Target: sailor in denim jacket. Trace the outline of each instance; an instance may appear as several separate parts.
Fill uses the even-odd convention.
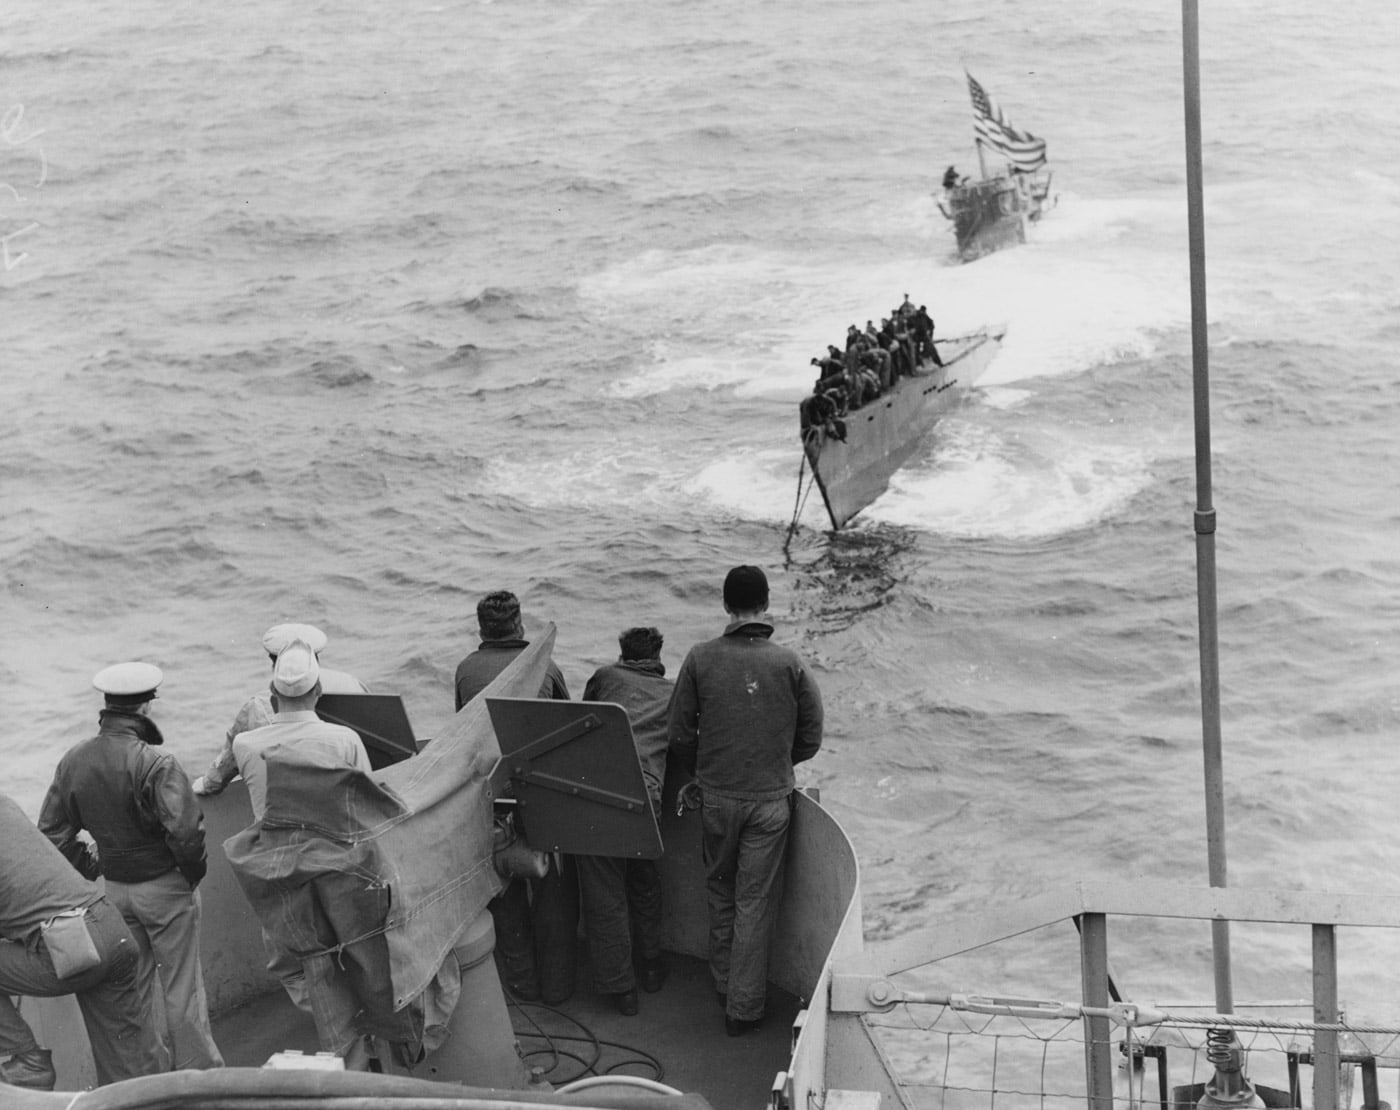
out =
[[[774,626],[762,620],[768,606],[768,584],[762,569],[743,565],[730,571],[724,584],[724,607],[733,619],[722,636],[692,647],[678,674],[669,714],[670,744],[683,768],[696,772],[702,796],[703,851],[707,877],[710,970],[718,993],[725,997],[726,1029],[733,1036],[751,1030],[762,1021],[766,996],[767,955],[776,909],[771,896],[786,843],[795,764],[813,758],[822,742],[823,711],[820,692],[805,664],[795,652],[771,641]]]

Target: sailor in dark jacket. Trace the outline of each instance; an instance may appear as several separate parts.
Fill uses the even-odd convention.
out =
[[[504,984],[519,1000],[557,1004],[571,996],[575,988],[579,891],[572,858],[555,852],[545,875],[539,878],[513,877],[490,905],[496,932],[496,956]],[[480,647],[462,659],[456,669],[454,683],[455,707],[459,711],[473,700],[530,644],[524,637],[524,625],[519,600],[513,592],[501,590],[482,596],[477,606]],[[570,695],[562,672],[551,659],[538,697],[570,701]]]
[[[508,591],[495,591],[482,598],[478,603],[477,612],[480,641],[478,648],[460,661],[456,669],[454,682],[455,708],[459,710],[489,685],[530,643],[524,638],[524,626],[518,599]],[[539,697],[569,701],[570,696],[565,680],[558,666],[551,661]]]
[[[742,566],[731,569],[723,586],[723,606],[732,619],[721,636],[694,646],[683,661],[669,708],[669,745],[682,769],[693,772],[700,786],[703,851],[706,867],[710,968],[716,989],[726,1000],[726,1032],[737,1036],[758,1027],[764,1015],[768,950],[776,916],[774,885],[786,845],[795,779],[793,765],[814,758],[822,744],[823,706],[816,682],[797,653],[770,640],[775,627],[764,619],[770,599],[767,580],[760,567]]]
[[[74,747],[61,758],[41,810],[39,828],[86,878],[104,877],[107,897],[119,910],[141,947],[143,978],[152,983],[157,967],[164,1000],[167,1040],[175,1069],[222,1067],[224,1062],[211,1034],[199,952],[200,900],[197,888],[207,869],[202,814],[186,774],[174,756],[161,750],[164,738],[146,712],[163,677],[159,668],[147,663],[125,663],[104,669],[92,682],[106,696],[97,736]],[[96,843],[96,854],[77,837],[85,829]]]
[[[585,929],[597,992],[612,996],[615,1007],[626,1016],[638,1013],[637,976],[648,993],[660,990],[666,973],[661,957],[662,901],[661,877],[654,860],[582,855],[577,856]],[[660,658],[664,637],[655,627],[632,627],[619,634],[620,660],[599,668],[589,679],[584,692],[584,701],[615,703],[626,710],[653,813],[659,814],[668,745],[668,708],[673,685]]]
[[[926,306],[921,305],[913,316],[915,332],[919,343],[921,355],[926,353],[931,360],[938,366],[942,366],[943,362],[937,350],[933,340],[935,326]]]

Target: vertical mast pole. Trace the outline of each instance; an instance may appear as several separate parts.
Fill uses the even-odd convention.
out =
[[[1220,702],[1215,543],[1215,513],[1212,502],[1208,346],[1206,300],[1198,15],[1197,0],[1182,0],[1183,60],[1189,248],[1197,506],[1194,516],[1197,554],[1197,582],[1205,791],[1209,876],[1210,886],[1224,888],[1227,882]],[[1228,920],[1212,921],[1216,1005],[1217,1013],[1233,1013]]]

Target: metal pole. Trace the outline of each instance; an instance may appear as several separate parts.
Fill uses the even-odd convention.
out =
[[[1107,949],[1107,917],[1100,913],[1083,914],[1077,922],[1081,936],[1082,999],[1085,1007],[1105,1009],[1110,1001],[1110,980]],[[1113,1110],[1113,1092],[1112,1031],[1108,1017],[1086,1015],[1083,1020],[1085,1028],[1086,1086],[1089,1110]]]
[[[1336,1024],[1339,1020],[1336,941],[1334,926],[1315,923],[1312,928],[1314,1020],[1320,1024]],[[1314,1110],[1338,1110],[1339,1038],[1335,1030],[1317,1029],[1314,1035]]]
[[[1196,536],[1198,609],[1206,815],[1210,886],[1224,888],[1227,881],[1220,706],[1215,545],[1215,513],[1212,502],[1208,345],[1206,299],[1198,23],[1197,0],[1182,0],[1183,30],[1183,60],[1190,278],[1197,504],[1193,522]],[[1233,1013],[1228,921],[1212,921],[1216,1003],[1218,1013]]]

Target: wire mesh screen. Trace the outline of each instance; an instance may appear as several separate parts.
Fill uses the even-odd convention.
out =
[[[1315,1035],[1320,1028],[1338,1032],[1338,1107],[1377,1110],[1383,1093],[1390,1105],[1400,1105],[1396,1090],[1400,1056],[1400,1027],[1327,1025],[1278,1017],[1232,1017],[1226,1027],[1215,1018],[1173,1013],[1151,1026],[1112,1025],[1099,1044],[1112,1062],[1114,1107],[1178,1110],[1197,1106],[1207,1094],[1222,1096],[1203,1105],[1236,1105],[1230,1084],[1243,1077],[1263,1107],[1312,1107]],[[905,1003],[872,1020],[906,1090],[919,1110],[992,1110],[1078,1108],[1089,1104],[1085,1019],[1077,1017],[1046,1018],[970,1012],[947,1005]]]

